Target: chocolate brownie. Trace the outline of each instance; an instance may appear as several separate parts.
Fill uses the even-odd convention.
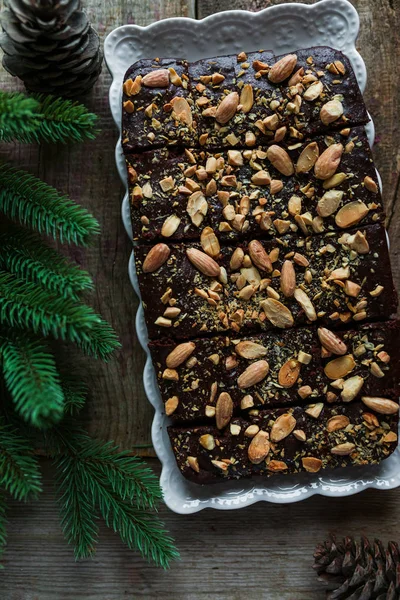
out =
[[[197,139],[193,122],[191,108],[192,100],[188,85],[187,62],[179,59],[140,59],[129,68],[124,77],[122,104],[122,145],[124,152],[140,151],[179,143],[188,146],[194,145]]]
[[[345,136],[338,133],[310,138],[294,143],[289,140],[267,148],[258,147],[251,150],[226,150],[219,152],[189,149],[179,151],[166,148],[140,154],[126,155],[127,162],[134,240],[149,241],[169,236],[172,240],[199,239],[203,228],[211,226],[222,241],[241,239],[250,235],[257,237],[279,235],[290,232],[305,235],[332,230],[342,230],[359,223],[363,225],[380,221],[383,217],[382,201],[370,148],[363,127],[351,129]],[[180,220],[177,228],[170,234],[163,230],[163,222],[173,214]],[[330,177],[321,180],[321,164]]]
[[[178,467],[184,477],[198,484],[205,484],[257,475],[291,474],[301,472],[317,473],[325,469],[335,469],[347,466],[374,465],[387,458],[397,447],[398,413],[398,404],[390,400],[363,396],[362,401],[347,405],[312,404],[306,407],[281,408],[262,411],[248,418],[234,417],[223,431],[213,426],[204,425],[196,427],[169,427],[168,431]]]
[[[184,422],[214,420],[221,393],[230,397],[232,413],[236,415],[243,411],[325,401],[332,403],[351,402],[362,395],[386,397],[396,401],[400,392],[399,359],[396,345],[400,330],[398,321],[390,321],[386,323],[368,324],[354,330],[336,332],[323,328],[310,327],[234,338],[227,336],[194,339],[178,344],[170,342],[151,342],[149,345],[166,414],[175,421]]]

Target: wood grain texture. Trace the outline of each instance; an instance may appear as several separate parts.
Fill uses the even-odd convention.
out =
[[[292,505],[278,505],[260,503],[239,512],[207,510],[191,516],[175,515],[163,507],[161,515],[175,538],[182,558],[167,573],[149,565],[136,554],[128,551],[114,534],[102,527],[98,552],[94,559],[75,563],[71,550],[66,545],[60,530],[50,477],[54,470],[44,461],[45,490],[39,502],[29,505],[13,504],[10,512],[9,543],[2,562],[5,568],[1,574],[1,600],[204,600],[324,600],[324,587],[318,581],[311,567],[313,548],[331,532],[339,536],[354,535],[378,536],[385,541],[399,537],[400,506],[398,490],[384,492],[372,490],[342,500],[317,497]],[[152,458],[148,463],[158,471],[158,462]]]
[[[67,146],[1,145],[0,157],[33,173],[79,202],[93,213],[100,222],[102,233],[91,248],[84,250],[71,247],[64,250],[93,275],[96,286],[95,295],[87,300],[114,326],[122,343],[122,350],[106,365],[98,361],[88,360],[71,350],[78,369],[83,372],[91,390],[91,396],[83,417],[91,433],[105,440],[111,439],[125,448],[134,448],[137,453],[154,455],[150,438],[150,429],[153,411],[145,396],[142,384],[144,354],[137,339],[134,325],[137,301],[128,278],[127,268],[131,246],[121,222],[120,211],[123,189],[115,167],[114,150],[117,139],[117,131],[111,116],[108,103],[108,89],[112,79],[104,65],[102,74],[90,97],[85,100],[86,105],[100,117],[101,133],[95,141]],[[86,0],[84,3],[93,25],[98,31],[102,39],[114,28],[128,22],[143,26],[163,18],[177,16],[194,16],[193,0],[124,0],[112,1]],[[0,68],[0,84],[3,89],[23,89],[22,84]]]

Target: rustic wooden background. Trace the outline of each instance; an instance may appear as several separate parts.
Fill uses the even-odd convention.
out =
[[[340,500],[315,497],[309,501],[289,506],[259,504],[239,512],[208,511],[188,517],[177,516],[163,507],[162,514],[181,551],[182,559],[167,574],[149,566],[138,556],[125,550],[115,535],[103,529],[97,559],[76,564],[60,533],[51,480],[52,466],[44,461],[46,485],[40,501],[32,505],[13,505],[10,517],[9,542],[0,581],[0,600],[117,600],[138,598],[167,600],[253,600],[318,600],[324,596],[310,568],[312,549],[330,531],[345,534],[379,536],[386,540],[399,537],[400,494],[395,490],[389,492],[369,491],[359,496]],[[0,156],[31,171],[78,200],[96,215],[102,226],[102,237],[87,251],[69,249],[70,254],[94,275],[97,288],[92,304],[114,325],[124,346],[115,360],[106,365],[91,361],[82,362],[93,393],[84,418],[91,433],[147,456],[154,456],[150,439],[151,409],[144,395],[141,380],[144,356],[136,338],[134,324],[137,302],[126,273],[130,244],[120,221],[121,185],[114,166],[114,148],[117,134],[108,109],[109,75],[105,68],[88,104],[100,117],[101,134],[96,141],[83,145],[55,149],[7,145],[0,150]],[[362,21],[358,46],[366,62],[369,78],[365,98],[376,125],[375,161],[382,177],[391,245],[392,265],[397,286],[400,282],[399,255],[400,243],[400,146],[399,142],[400,88],[400,0],[354,0]],[[203,17],[218,11],[236,8],[258,10],[279,2],[270,0],[173,0],[85,0],[92,21],[102,37],[119,24],[134,23],[144,26],[156,20],[176,16]],[[18,84],[0,69],[0,84],[7,89],[15,89]],[[156,469],[160,468],[153,458],[149,463]]]

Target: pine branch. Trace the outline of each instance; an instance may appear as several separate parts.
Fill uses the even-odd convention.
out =
[[[60,489],[62,496],[62,510],[67,509],[70,504],[68,494],[72,495],[77,515],[69,514],[68,519],[64,521],[64,531],[68,540],[75,544],[75,553],[76,557],[85,556],[92,552],[95,536],[91,530],[92,535],[85,537],[83,543],[78,534],[79,523],[74,520],[82,514],[78,504],[81,499],[86,515],[86,507],[91,506],[100,511],[108,527],[112,528],[131,549],[138,549],[144,557],[167,569],[170,562],[179,556],[172,539],[166,532],[162,523],[156,515],[145,510],[144,506],[154,506],[162,495],[157,480],[139,459],[130,457],[124,452],[116,452],[116,448],[111,443],[103,444],[91,440],[86,433],[75,429],[64,431],[60,428],[56,428],[65,447],[63,457],[56,458]],[[66,487],[70,481],[74,481],[75,488],[70,490]],[[82,533],[88,532],[88,524],[84,522]]]
[[[6,530],[7,520],[6,516],[7,506],[5,495],[0,491],[0,559],[3,552],[4,548],[6,544]],[[2,566],[0,563],[0,570]]]
[[[77,377],[76,374],[72,368],[68,371],[64,364],[62,367],[58,366],[58,369],[61,380],[61,384],[64,396],[64,414],[72,416],[78,414],[85,404],[88,392],[88,388],[86,384]]]
[[[93,500],[85,490],[87,486],[86,475],[80,463],[70,456],[62,456],[55,461],[59,473],[57,478],[62,530],[69,544],[73,544],[75,559],[91,557],[95,552],[95,545],[97,541],[98,531]]]
[[[10,92],[0,91],[0,140],[7,142],[15,140],[18,141],[31,141],[32,137],[34,131],[38,130],[41,125],[41,120],[39,116],[40,102],[36,99],[32,97],[27,97],[23,94],[18,92]]]
[[[40,285],[51,292],[61,296],[76,299],[80,293],[93,289],[93,283],[90,275],[55,250],[43,243],[36,234],[30,233],[16,227],[9,227],[7,232],[0,236],[0,267],[26,280]]]
[[[45,428],[61,420],[64,413],[64,395],[60,384],[55,362],[51,354],[42,342],[25,333],[7,332],[0,334],[0,361],[6,385],[17,411],[25,421],[36,427]]]
[[[76,343],[88,354],[105,359],[118,347],[119,343],[111,327],[96,314],[93,309],[83,304],[78,303],[68,298],[58,298],[39,288],[35,284],[26,282],[7,272],[0,271],[0,324],[21,329],[28,329],[35,334],[40,332],[44,336],[52,336],[57,339],[68,340]]]
[[[86,139],[94,139],[99,131],[95,129],[95,125],[98,118],[94,113],[89,112],[85,106],[76,102],[52,96],[34,95],[33,98],[39,102],[40,120],[39,128],[35,132],[35,141],[58,142],[65,143],[69,141],[76,141],[80,142]]]
[[[28,97],[21,93],[0,91],[0,141],[18,141],[28,143],[36,142],[65,143],[69,141],[76,141],[80,142],[86,139],[94,139],[98,131],[94,128],[98,117],[87,110],[84,105],[52,96],[36,94]]]
[[[87,211],[66,197],[61,195],[53,188],[27,172],[2,164],[0,168],[0,211],[7,215],[11,219],[51,236],[55,239],[59,238],[62,242],[87,245],[92,235],[99,233],[99,225],[95,218]]]
[[[4,419],[0,418],[0,486],[4,487],[16,500],[25,500],[31,497],[36,497],[41,490],[40,477],[40,472],[38,462],[32,454],[33,450],[29,443],[23,438],[11,427],[5,424]]]

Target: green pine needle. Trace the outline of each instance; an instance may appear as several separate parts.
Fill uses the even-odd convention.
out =
[[[83,292],[93,289],[93,283],[90,275],[55,250],[44,244],[37,235],[15,227],[0,236],[0,267],[26,280],[40,285],[51,292],[61,296],[76,299]]]
[[[16,500],[25,500],[29,498],[36,497],[41,490],[40,473],[38,461],[33,455],[33,450],[29,443],[23,438],[11,427],[5,424],[4,419],[0,418],[0,486],[7,490]]]
[[[0,211],[7,215],[11,219],[51,236],[55,239],[59,238],[63,242],[84,245],[88,244],[92,235],[99,233],[99,225],[95,218],[85,209],[76,204],[68,198],[60,194],[53,188],[27,172],[2,164],[0,168]]]
[[[68,298],[61,298],[51,295],[46,291],[7,272],[0,271],[0,324],[21,329],[27,329],[36,334],[40,333],[45,336],[52,336],[57,339],[68,340],[77,344],[87,353],[105,360],[120,345],[111,327],[96,314],[93,309],[83,304],[78,303]]]
[[[12,141],[18,141],[28,143],[36,142],[65,143],[69,141],[75,141],[80,142],[86,139],[94,139],[98,131],[94,128],[98,117],[86,109],[85,105],[49,95],[48,96],[37,94],[27,97],[21,93],[0,91],[0,140],[7,142]]]
[[[56,463],[58,471],[58,490],[62,529],[68,543],[74,546],[75,559],[86,558],[92,556],[95,552],[95,545],[97,541],[98,533],[97,519],[92,498],[84,491],[87,484],[85,471],[80,462],[69,456],[64,456],[57,459]]]
[[[57,429],[65,445],[64,455],[56,458],[61,509],[63,514],[67,511],[68,517],[63,519],[63,529],[68,541],[74,544],[76,557],[83,557],[92,554],[97,535],[93,520],[82,525],[78,520],[82,514],[96,514],[98,510],[108,526],[118,533],[121,539],[131,549],[138,549],[145,558],[164,568],[168,568],[170,562],[179,556],[172,539],[166,532],[163,525],[154,512],[148,512],[147,508],[155,508],[162,496],[157,479],[142,461],[135,457],[129,457],[126,452],[117,452],[117,448],[110,443],[101,443],[90,439],[87,433],[74,429],[63,432]],[[69,496],[73,496],[74,512],[68,511],[72,500]],[[82,512],[79,508],[82,500]]]
[[[64,413],[71,416],[78,414],[83,407],[86,401],[88,393],[88,388],[86,384],[80,380],[80,378],[76,376],[76,373],[72,367],[68,370],[66,366],[62,364],[62,368],[58,367],[58,371],[61,379],[61,384],[64,396]]]
[[[40,102],[36,99],[32,97],[27,97],[22,93],[0,91],[0,140],[7,142],[15,140],[20,141],[25,141],[31,138],[32,132],[38,130],[42,121],[38,117],[40,106]]]
[[[6,545],[6,541],[7,531],[6,533],[7,520],[6,516],[7,506],[5,495],[0,491],[0,559]],[[0,565],[0,569],[3,569],[2,565]]]
[[[51,354],[42,342],[24,333],[7,332],[9,333],[0,333],[0,362],[6,386],[10,394],[17,411],[25,421],[35,427],[44,428],[60,421],[64,414],[64,395],[60,384],[55,362]]]
[[[34,95],[33,98],[39,102],[40,120],[39,128],[35,132],[35,141],[58,142],[65,143],[69,141],[75,141],[80,142],[86,139],[94,139],[99,131],[95,127],[98,116],[88,111],[84,105],[72,101],[54,97],[55,96]]]

